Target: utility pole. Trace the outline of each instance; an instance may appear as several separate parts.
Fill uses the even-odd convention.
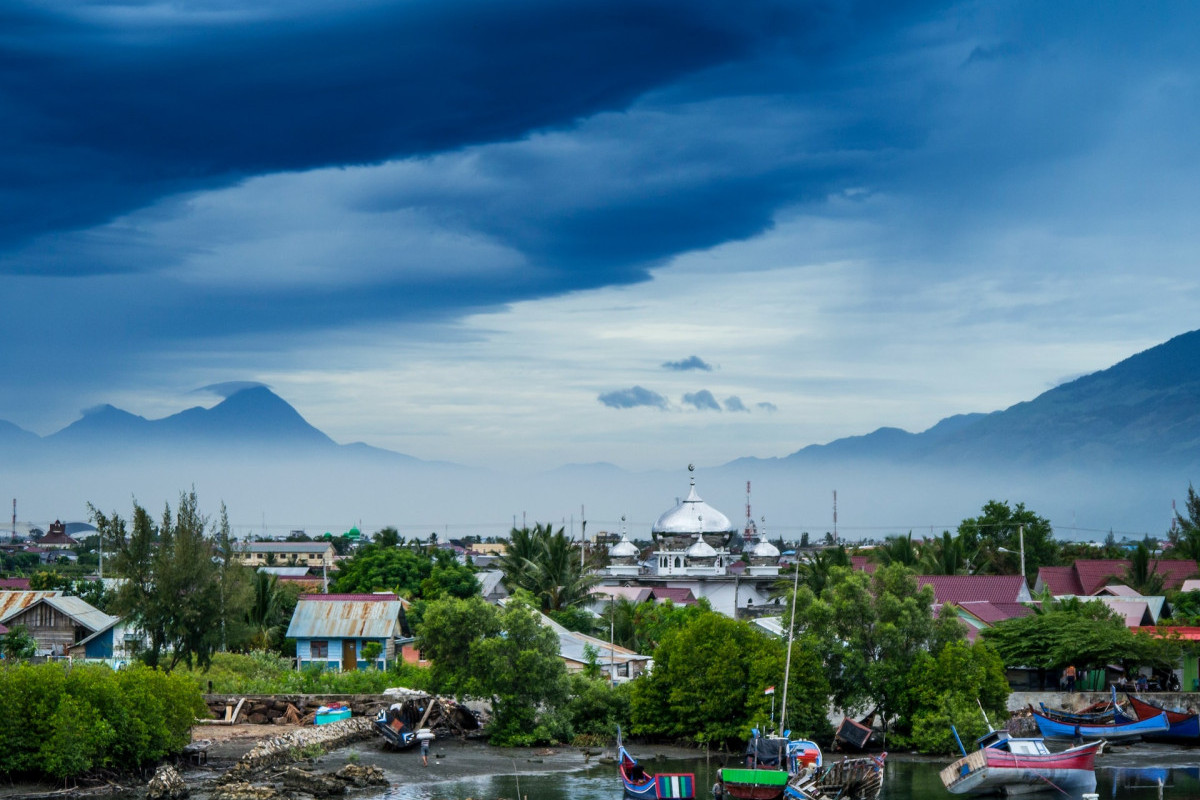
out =
[[[832,494],[833,494],[833,536],[835,546],[838,542],[837,524],[838,520],[837,509],[837,490],[835,489]]]

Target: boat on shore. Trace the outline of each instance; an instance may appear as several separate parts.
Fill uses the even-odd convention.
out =
[[[1145,736],[1165,733],[1170,727],[1166,714],[1161,712],[1155,716],[1129,722],[1095,723],[1063,721],[1034,710],[1032,715],[1043,737],[1050,739],[1073,739],[1119,741],[1136,739]]]
[[[1148,735],[1144,738],[1150,741],[1190,743],[1200,743],[1200,714],[1171,710],[1132,695],[1126,695],[1131,709],[1138,719],[1152,718],[1160,714],[1165,714],[1169,725],[1168,730],[1162,733]]]
[[[622,782],[624,797],[630,800],[695,800],[695,773],[663,773],[655,774],[647,773],[644,767],[624,748],[618,728],[618,771]]]
[[[1094,741],[1056,753],[1049,751],[1042,738],[1013,738],[1004,730],[993,730],[977,740],[977,750],[964,756],[941,770],[940,777],[947,790],[954,794],[984,795],[989,794],[1011,795],[1056,790],[1064,794],[1080,794],[1094,791],[1096,786],[1094,758],[1103,748],[1105,741]]]

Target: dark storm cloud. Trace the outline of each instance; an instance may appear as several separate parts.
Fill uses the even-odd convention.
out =
[[[647,406],[666,409],[670,403],[665,397],[658,393],[640,386],[635,386],[630,388],[601,394],[597,399],[604,405],[613,408],[624,409]]]
[[[701,390],[697,392],[685,394],[682,399],[683,404],[692,406],[699,410],[708,410],[721,411],[721,407],[712,393],[708,390]]]
[[[166,11],[163,6],[19,6],[6,8],[0,34],[1,173],[6,176],[0,196],[0,242],[17,243],[39,233],[98,223],[167,193],[213,186],[256,173],[375,161],[518,137],[533,129],[563,124],[605,108],[621,108],[639,94],[692,71],[752,53],[783,13],[767,4],[756,14],[715,3],[529,0],[500,4],[476,0],[452,2],[372,3],[351,9],[339,4],[290,7],[247,4],[240,13],[219,7]]]
[[[664,362],[661,366],[666,369],[678,371],[696,370],[711,371],[713,367],[695,354],[687,358],[677,361],[672,361]]]
[[[744,404],[742,400],[737,396],[730,396],[724,400],[724,407],[726,411],[735,412],[744,412],[749,413],[749,409]]]

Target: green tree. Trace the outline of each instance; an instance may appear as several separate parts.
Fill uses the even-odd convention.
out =
[[[565,666],[559,654],[559,639],[552,629],[541,624],[534,609],[523,603],[510,601],[499,617],[503,635],[484,638],[476,642],[471,649],[471,663],[481,676],[485,696],[490,697],[493,714],[489,727],[489,742],[501,745],[531,745],[539,742],[560,740],[570,733],[550,724],[554,711],[565,703],[569,691]],[[549,712],[543,716],[538,710]]]
[[[944,531],[941,537],[928,542],[923,549],[921,564],[927,574],[948,575],[968,575],[972,554],[968,553],[963,538]]]
[[[397,547],[401,544],[402,540],[396,528],[389,526],[382,529],[376,533],[372,542],[375,546],[383,548],[393,548]]]
[[[632,692],[632,732],[723,744],[744,741],[754,725],[767,725],[772,700],[763,693],[767,686],[782,686],[785,657],[785,644],[758,632],[747,623],[708,611],[688,621],[683,627],[669,632],[654,651],[655,669],[634,682]],[[811,650],[802,645],[793,653],[792,680],[797,688],[796,715],[807,718],[800,705],[807,691],[823,707],[824,670]]]
[[[488,736],[494,744],[516,745],[554,740],[559,732],[546,725],[567,696],[566,671],[558,652],[558,638],[552,629],[541,624],[535,611],[517,597],[501,610],[476,596],[466,599],[446,597],[428,602],[417,635],[419,645],[431,663],[432,683],[438,691],[491,698],[493,713]]]
[[[476,682],[482,677],[474,672],[471,660],[471,646],[488,637],[500,635],[501,627],[499,611],[479,596],[463,599],[448,597],[428,602],[416,631],[417,643],[430,665],[432,687],[437,691],[459,695],[482,694],[482,686]]]
[[[913,543],[911,530],[906,536],[888,536],[883,545],[871,551],[874,559],[883,565],[898,564],[915,569],[921,561],[920,547]]]
[[[333,582],[333,591],[347,593],[366,593],[380,591],[390,591],[408,597],[418,594],[422,581],[431,577],[434,562],[428,555],[405,548],[383,547],[377,544],[370,544],[359,548],[351,558],[339,562]]]
[[[1174,516],[1173,525],[1167,537],[1173,546],[1173,553],[1182,558],[1196,560],[1200,560],[1200,498],[1195,491],[1193,485],[1189,482],[1183,515],[1176,509]]]
[[[1048,520],[1025,508],[1022,502],[1011,508],[1008,503],[993,500],[984,504],[980,516],[963,520],[958,529],[966,553],[976,553],[975,560],[972,564],[972,571],[976,573],[1005,574],[1018,574],[1021,566],[1020,559],[1022,531],[1023,532],[1026,576],[1036,575],[1039,567],[1059,564],[1060,549]]]
[[[247,611],[247,619],[252,632],[248,646],[254,649],[265,650],[269,649],[282,638],[284,620],[283,615],[283,600],[276,575],[264,572],[258,572],[254,574],[252,598]]]
[[[826,586],[819,596],[803,585],[796,596],[795,634],[816,649],[828,672],[835,704],[844,709],[858,711],[876,707],[887,727],[901,709],[900,698],[906,687],[907,671],[918,653],[927,648],[937,632],[932,615],[933,591],[929,586],[919,589],[911,571],[901,564],[880,567],[873,576],[844,568],[832,568]]]
[[[1158,572],[1158,560],[1153,557],[1149,548],[1144,542],[1140,542],[1130,554],[1130,563],[1123,577],[1126,584],[1144,596],[1162,595],[1164,587],[1164,576]]]
[[[149,644],[141,658],[150,666],[160,666],[168,671],[180,663],[206,665],[221,644],[223,623],[244,616],[244,609],[233,607],[228,598],[222,599],[219,559],[215,558],[213,543],[206,537],[207,519],[199,513],[196,493],[182,493],[175,514],[167,505],[159,525],[155,526],[147,513],[135,502],[130,536],[118,539],[115,572],[123,579],[112,602],[112,612],[125,618],[146,634]],[[125,525],[115,514],[110,518],[96,513],[98,530],[104,526],[123,533]]]
[[[534,528],[512,529],[506,553],[498,560],[498,566],[504,574],[504,582],[511,592],[523,588],[535,597],[542,611],[560,611],[586,602],[598,578],[591,573],[576,544],[567,537],[562,526],[555,532],[551,525],[535,524]]]
[[[1038,668],[1043,674],[1063,668],[1070,664],[1083,668],[1135,661],[1141,656],[1142,650],[1134,635],[1119,617],[1100,601],[1083,601],[1074,598],[1043,605],[1041,613],[1005,620],[981,632],[985,641],[996,650],[1007,666]]]
[[[0,637],[0,651],[7,660],[29,659],[36,655],[37,649],[37,644],[34,638],[23,625],[14,625],[7,633]]]
[[[1007,699],[1010,692],[1002,659],[983,642],[972,645],[958,639],[939,649],[918,653],[908,673],[905,692],[901,699],[902,718],[908,722],[895,733],[899,744],[927,753],[949,754],[958,749],[951,730],[952,723],[964,740],[974,740],[988,731],[978,707],[983,708],[997,724],[1007,717]]]

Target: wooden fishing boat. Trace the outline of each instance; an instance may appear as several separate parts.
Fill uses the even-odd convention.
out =
[[[1127,699],[1131,708],[1138,719],[1151,718],[1164,713],[1170,726],[1165,733],[1148,735],[1144,738],[1151,741],[1178,742],[1188,742],[1195,743],[1200,741],[1200,714],[1170,710],[1128,694]]]
[[[693,773],[669,773],[649,774],[623,746],[618,728],[618,769],[623,785],[624,797],[633,800],[695,800],[695,777]]]
[[[800,772],[792,777],[785,792],[785,797],[791,800],[876,800],[882,791],[886,752],[877,755],[865,757],[848,757],[823,766]]]
[[[1102,723],[1098,724],[1064,722],[1045,715],[1034,710],[1032,714],[1044,738],[1071,739],[1078,737],[1087,740],[1104,739],[1110,741],[1128,740],[1166,732],[1170,727],[1165,713],[1160,712],[1157,716],[1131,722]]]
[[[978,749],[952,763],[940,772],[941,779],[947,790],[954,794],[987,794],[998,793],[1008,795],[1057,790],[1062,793],[1076,795],[1094,791],[1096,786],[1094,765],[1095,755],[1103,749],[1104,741],[1092,742],[1057,753],[1049,752],[1042,738],[1013,738],[1005,731],[994,730],[977,740]]]
[[[722,768],[719,772],[726,796],[740,800],[779,800],[783,797],[790,776],[785,769],[755,768]]]

